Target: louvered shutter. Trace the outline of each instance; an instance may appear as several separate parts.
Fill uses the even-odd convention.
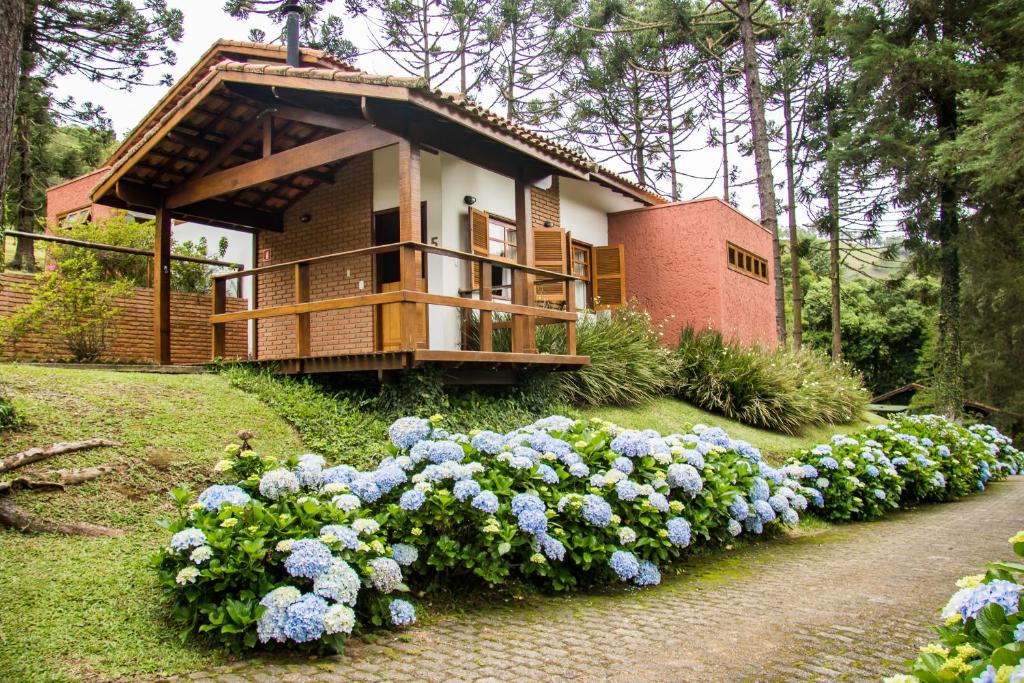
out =
[[[489,213],[470,207],[469,212],[469,240],[471,253],[484,256],[489,254],[488,244],[489,218]],[[480,285],[480,264],[472,263],[470,268],[471,274],[471,289],[477,290]]]
[[[625,278],[624,251],[622,245],[593,247],[593,285],[596,309],[613,309],[621,307],[625,302]]]
[[[558,228],[535,228],[533,232],[534,242],[534,266],[543,269],[563,274],[568,273],[568,262],[566,242],[566,231]],[[565,282],[552,282],[535,285],[536,301],[556,303],[565,303]]]

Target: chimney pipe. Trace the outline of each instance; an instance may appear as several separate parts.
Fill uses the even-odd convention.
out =
[[[300,67],[299,34],[299,21],[301,10],[301,5],[297,2],[283,2],[280,12],[286,16],[286,33],[287,63],[291,66],[296,67]]]

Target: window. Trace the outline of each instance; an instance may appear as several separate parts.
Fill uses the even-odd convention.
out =
[[[581,279],[574,283],[575,297],[575,302],[577,310],[593,308],[592,297],[592,246],[572,239],[571,248],[571,273]]]
[[[731,243],[727,243],[728,265],[729,269],[739,272],[764,282],[768,282],[768,267],[766,259],[757,256]]]
[[[58,220],[58,225],[63,228],[82,222],[88,221],[90,217],[90,208],[84,208],[70,212],[62,216]]]
[[[489,255],[514,261],[517,259],[517,231],[514,223],[500,219],[490,215],[488,223],[488,251]]]

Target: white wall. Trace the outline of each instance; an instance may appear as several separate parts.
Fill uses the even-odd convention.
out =
[[[641,203],[629,199],[595,183],[562,177],[559,181],[561,227],[571,232],[573,238],[599,246],[608,245],[607,213],[642,207]]]

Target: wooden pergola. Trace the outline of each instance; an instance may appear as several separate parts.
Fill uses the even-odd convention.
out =
[[[513,354],[535,354],[533,329],[539,317],[555,318],[570,326],[574,346],[575,313],[534,307],[533,286],[535,278],[555,275],[534,269],[529,198],[529,185],[552,174],[594,180],[592,173],[574,153],[551,143],[538,143],[521,130],[497,124],[472,106],[418,88],[415,79],[378,78],[346,69],[221,61],[185,90],[173,89],[166,106],[155,109],[116,154],[111,171],[92,192],[95,203],[152,212],[156,216],[154,322],[155,359],[162,364],[170,363],[170,239],[172,219],[180,219],[245,231],[283,231],[283,212],[320,185],[333,183],[336,171],[353,157],[392,145],[398,148],[400,244],[387,246],[400,252],[401,292],[356,296],[334,308],[395,303],[401,305],[401,348],[415,351],[415,320],[417,304],[456,305],[481,311],[481,330],[489,332],[492,312],[512,314]],[[513,268],[513,303],[493,302],[482,288],[480,300],[449,301],[449,297],[416,291],[417,252],[438,248],[420,244],[421,150],[446,151],[515,180],[515,220],[522,241]],[[323,309],[323,302],[309,302],[309,264],[289,265],[295,269],[296,308],[275,314],[297,316],[298,357],[308,356],[309,312]],[[653,197],[609,174],[599,176],[600,183],[633,197]],[[221,310],[214,314],[214,354],[228,315]],[[249,311],[230,320],[267,317],[266,311]],[[444,256],[488,261],[472,255],[443,250]],[[482,279],[490,280],[490,268],[482,265]],[[259,274],[259,267],[230,277]],[[215,292],[223,290],[224,278],[217,278]]]

